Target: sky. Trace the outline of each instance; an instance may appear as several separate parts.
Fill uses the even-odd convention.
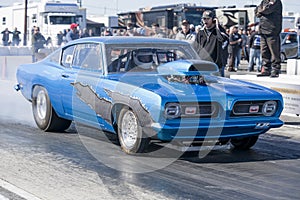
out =
[[[87,8],[88,15],[115,15],[119,12],[134,11],[140,8],[155,6],[162,5],[174,4],[179,3],[190,3],[198,5],[207,6],[222,6],[235,5],[238,7],[243,7],[244,5],[248,5],[252,4],[255,5],[259,4],[262,0],[203,0],[199,1],[179,0],[120,0],[81,0],[83,7]],[[284,11],[300,12],[300,0],[282,0],[283,6]],[[15,2],[25,2],[25,0],[0,0],[0,6],[4,6],[11,5]],[[61,2],[77,2],[77,0],[61,0]]]

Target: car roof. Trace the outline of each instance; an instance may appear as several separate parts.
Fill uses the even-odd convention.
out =
[[[103,37],[90,37],[74,40],[68,43],[68,45],[71,44],[83,43],[88,42],[100,43],[107,44],[141,44],[145,43],[158,44],[164,43],[162,44],[176,44],[181,45],[179,44],[185,45],[189,43],[185,41],[163,38],[144,37],[140,36],[133,37],[123,36],[105,36]]]

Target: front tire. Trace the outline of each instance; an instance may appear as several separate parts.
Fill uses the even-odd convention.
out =
[[[150,138],[145,136],[140,125],[139,119],[138,118],[136,114],[130,109],[126,107],[121,110],[118,119],[118,136],[121,147],[121,148],[125,153],[129,154],[133,154],[140,153],[144,152],[148,145],[150,141]]]
[[[247,150],[251,148],[253,146],[254,146],[258,139],[258,136],[253,136],[249,137],[235,139],[231,139],[230,143],[234,146],[235,149],[242,150]]]
[[[40,86],[36,86],[33,91],[32,100],[32,107],[34,119],[38,127],[42,130],[48,132],[54,131],[58,131],[58,132],[66,130],[70,126],[71,122],[70,120],[63,119],[57,116],[51,104],[50,99],[48,93],[46,89]]]

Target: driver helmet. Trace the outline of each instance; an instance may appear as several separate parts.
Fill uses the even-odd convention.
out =
[[[138,67],[139,67],[143,69],[150,69],[152,67],[153,61],[153,55],[151,51],[147,50],[138,50],[137,52],[136,50],[134,57],[133,56],[134,62]]]

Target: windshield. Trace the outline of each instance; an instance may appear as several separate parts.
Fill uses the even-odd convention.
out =
[[[74,16],[50,16],[50,24],[55,25],[59,24],[60,25],[69,25],[73,23],[76,23],[76,17]]]
[[[189,45],[175,46],[161,45],[154,47],[146,47],[148,46],[140,47],[129,47],[111,46],[106,49],[107,60],[108,68],[108,73],[122,72],[126,72],[134,70],[135,71],[145,71],[143,70],[152,71],[156,71],[157,66],[165,63],[170,62],[177,60],[195,59],[199,59],[197,54]]]
[[[188,20],[190,24],[192,24],[196,26],[196,25],[200,25],[201,23],[202,16],[204,11],[207,10],[211,10],[211,8],[205,7],[197,7],[193,8],[186,8],[184,9],[185,19],[187,19]]]
[[[281,36],[281,40],[285,40],[284,39],[287,34],[287,33],[282,32],[280,35]]]

